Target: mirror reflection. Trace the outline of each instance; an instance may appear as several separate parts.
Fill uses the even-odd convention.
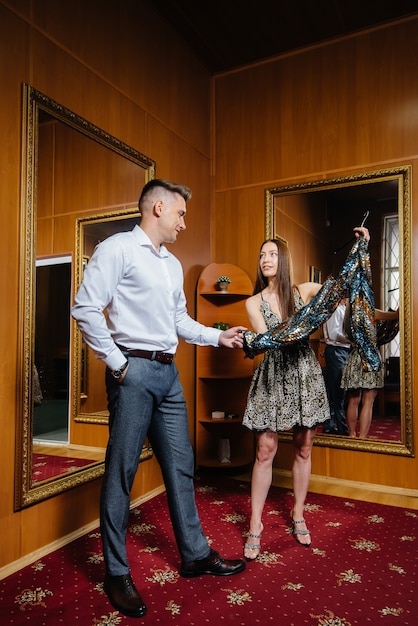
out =
[[[33,400],[34,405],[33,424],[32,482],[36,483],[64,472],[65,468],[76,467],[76,461],[56,455],[52,456],[50,451],[69,444],[69,372],[70,322],[72,259],[71,255],[36,259],[36,288]]]
[[[93,401],[94,393],[79,388],[81,362],[78,358],[78,337],[70,316],[70,310],[79,275],[78,263],[87,262],[95,238],[99,239],[122,225],[117,220],[124,219],[136,204],[139,192],[147,181],[154,177],[155,162],[28,85],[23,86],[23,130],[22,175],[20,308],[21,341],[18,354],[20,413],[17,425],[15,508],[19,509],[101,475],[107,438],[106,418],[103,397],[94,405],[98,412],[103,414],[99,424],[88,424],[76,420],[80,412],[80,399],[84,392],[86,401]],[[104,225],[114,220],[114,226],[105,225],[105,232],[85,233],[86,244],[83,250],[76,234],[79,218],[100,215]],[[152,452],[145,448],[141,459],[149,458]]]
[[[74,403],[75,412],[74,416],[75,422],[96,423],[108,424],[107,400],[105,384],[105,365],[95,357],[91,349],[84,341],[80,332],[76,330],[74,345],[74,388],[75,392]],[[91,217],[82,217],[77,219],[76,230],[76,248],[78,252],[76,275],[76,292],[81,282],[83,272],[97,245],[109,236],[119,232],[132,230],[139,221],[140,215],[136,206],[107,214],[101,214]]]
[[[384,371],[384,386],[379,390],[373,406],[372,420],[369,431],[360,438],[358,429],[355,437],[333,427],[319,433],[315,440],[317,445],[379,451],[398,454],[412,454],[411,370],[410,291],[409,247],[410,243],[410,171],[408,166],[350,176],[266,190],[266,237],[277,236],[287,241],[292,251],[295,284],[307,281],[322,282],[330,274],[337,275],[353,243],[353,228],[367,216],[365,224],[371,233],[370,249],[373,287],[376,308],[385,311],[400,309],[399,330],[392,339],[380,347]],[[327,380],[324,328],[311,335],[311,342]],[[347,416],[347,395],[344,400],[345,419]]]
[[[38,443],[52,441],[63,444],[68,443],[69,427],[69,366],[70,320],[72,260],[70,255],[36,260],[36,277],[35,340],[34,381],[34,415],[33,432],[34,442]]]

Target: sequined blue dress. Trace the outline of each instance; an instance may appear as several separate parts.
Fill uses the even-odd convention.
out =
[[[374,318],[374,296],[372,288],[370,258],[368,250],[368,243],[364,236],[356,241],[336,279],[329,275],[316,295],[305,305],[300,307],[298,311],[283,322],[278,322],[275,327],[270,328],[264,333],[257,334],[251,331],[244,332],[244,352],[250,358],[267,350],[278,349],[307,338],[331,316],[340,301],[345,295],[348,289],[351,312],[351,331],[354,342],[359,351],[363,367],[370,371],[378,371],[382,365],[377,344],[376,329]]]

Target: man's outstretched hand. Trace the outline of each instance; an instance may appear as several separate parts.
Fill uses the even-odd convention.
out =
[[[222,332],[219,337],[219,346],[231,348],[237,348],[242,349],[243,345],[243,333],[248,330],[246,327],[236,326],[237,327],[232,327]]]

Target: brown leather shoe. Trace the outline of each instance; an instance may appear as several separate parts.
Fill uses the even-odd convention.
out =
[[[220,576],[226,576],[236,574],[244,570],[245,568],[245,562],[242,560],[225,560],[215,551],[211,549],[209,556],[203,559],[185,563],[182,563],[180,570],[180,575],[183,577],[196,577],[204,574],[208,574]]]
[[[147,608],[136,588],[133,582],[130,574],[119,576],[111,576],[106,573],[103,588],[109,599],[111,604],[120,612],[131,617],[143,617],[147,612]]]

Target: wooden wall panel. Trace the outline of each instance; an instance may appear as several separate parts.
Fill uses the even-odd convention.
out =
[[[239,264],[254,280],[259,248],[264,236],[265,189],[402,165],[412,165],[412,267],[417,264],[418,237],[415,200],[418,183],[416,168],[418,149],[418,83],[412,78],[416,75],[418,54],[418,17],[409,20],[245,68],[216,76],[214,80],[214,203],[212,229],[212,261]],[[316,447],[313,456],[313,473],[345,479],[418,489],[418,459]],[[298,230],[298,212],[292,208],[287,213],[285,231],[278,233],[292,240],[291,250],[294,261],[302,260],[304,266],[313,264],[306,254],[308,241]],[[275,462],[277,468],[290,469],[292,454],[284,451],[288,444],[283,444]],[[417,273],[413,276],[412,305],[413,335],[417,327]],[[418,428],[415,424],[415,449],[418,445]],[[414,363],[418,356],[417,349],[412,345]],[[297,280],[305,279],[303,271],[295,276]],[[413,396],[417,379],[414,367]],[[374,225],[373,237],[379,236]],[[378,267],[378,259],[372,262]]]
[[[90,424],[73,422],[71,426],[71,442],[75,445],[81,445],[91,447],[106,448],[108,437],[108,428],[107,424]]]
[[[215,190],[213,216],[211,226],[212,261],[217,263],[230,262],[234,258],[234,263],[245,270],[245,272],[255,279],[259,247],[264,238],[265,229],[264,222],[265,211],[264,206],[264,187],[249,186],[241,189]]]
[[[54,180],[57,181],[54,188],[54,215],[70,214],[79,216],[84,213],[88,215],[98,207],[126,204],[137,203],[143,179],[141,168],[136,164],[114,152],[67,126],[57,122],[54,155]]]
[[[2,213],[2,226],[0,230],[0,252],[2,260],[1,284],[3,297],[7,301],[0,311],[0,341],[2,348],[2,358],[0,364],[0,398],[2,409],[0,416],[0,425],[2,448],[1,464],[2,476],[0,483],[0,520],[1,554],[0,565],[11,561],[19,555],[20,545],[20,535],[19,526],[12,514],[14,491],[15,421],[18,409],[16,404],[17,386],[16,372],[17,362],[18,313],[20,255],[19,251],[20,217],[21,122],[21,94],[20,87],[16,82],[16,75],[24,76],[28,58],[28,26],[0,4],[1,79],[0,120],[2,130],[2,149],[0,153],[0,169],[2,180],[0,187],[0,205]]]
[[[412,79],[417,70],[418,37],[418,17],[410,21],[286,56],[281,59],[219,76],[215,80],[215,107],[214,138],[216,151],[214,167],[217,190],[257,184],[303,176],[323,176],[327,171],[352,168],[371,163],[399,159],[416,152],[416,142],[410,130],[416,128],[418,114],[413,104],[418,98],[418,84]]]
[[[276,230],[276,234],[288,241],[291,252],[294,278],[295,283],[299,284],[310,280],[310,266],[314,266],[321,271],[324,278],[330,265],[326,253],[326,232],[324,220],[325,207],[319,205],[315,197],[310,198],[306,195],[295,195],[282,198],[278,197],[273,201]]]
[[[201,124],[201,118],[209,119],[209,84],[207,72],[163,19],[146,3],[133,0],[104,4],[99,0],[92,0],[87,4],[82,0],[75,0],[70,4],[66,3],[58,5],[54,0],[45,0],[42,4],[34,3],[33,20],[36,27],[50,35],[53,41],[57,41],[71,56],[85,64],[96,77],[102,77],[119,92],[157,119],[188,143],[199,146],[208,157],[210,144],[209,123]],[[80,94],[94,108],[102,106],[110,116],[117,102],[112,97],[112,107],[108,110],[104,100],[102,105],[100,99],[102,88],[99,81],[94,79],[88,90]],[[54,82],[62,84],[61,61],[52,59],[52,63],[57,72]],[[78,100],[80,88],[76,73],[70,73],[69,80],[74,82]],[[43,71],[50,72],[50,58]],[[120,118],[119,123],[122,127],[127,124]],[[87,119],[94,119],[94,110]],[[99,126],[107,128],[102,122]],[[154,158],[148,150],[147,155]],[[73,69],[77,69],[74,61]]]
[[[1,253],[8,270],[2,284],[9,296],[0,331],[5,348],[1,367],[2,431],[2,476],[0,506],[0,533],[9,539],[0,549],[0,568],[50,543],[98,518],[100,479],[15,513],[13,509],[15,439],[15,421],[20,415],[16,399],[16,363],[19,257],[22,91],[22,83],[26,82],[110,134],[157,161],[157,174],[189,184],[194,191],[187,231],[178,239],[174,251],[184,264],[186,294],[193,313],[195,288],[200,267],[210,261],[210,153],[209,108],[210,77],[207,71],[175,36],[168,25],[144,8],[140,30],[135,25],[140,3],[124,0],[111,7],[95,0],[91,4],[76,0],[71,6],[49,0],[42,4],[18,0],[0,0],[0,45],[4,70],[1,77],[0,121],[6,130],[0,161],[0,171],[5,182],[0,189],[1,208],[4,225],[1,235]],[[49,152],[45,154],[40,184],[37,251],[40,256],[72,251],[76,217],[112,209],[116,205],[136,203],[143,183],[128,162],[122,172],[117,164],[105,162],[90,150],[91,144],[80,146],[77,161],[68,162],[69,153],[54,154],[55,145],[51,135]],[[181,344],[178,363],[190,412],[193,418],[194,393],[194,347]],[[141,465],[131,495],[135,498],[161,486],[162,476],[157,462],[155,458]],[[77,424],[72,427],[75,440],[86,445],[102,445],[107,438],[106,427]],[[79,183],[84,170],[90,172],[95,188],[92,194]],[[57,188],[51,184],[53,170],[62,172],[67,187]],[[106,189],[112,193],[110,206]]]
[[[44,123],[39,126],[38,137],[39,145],[43,147],[38,152],[37,200],[37,208],[36,213],[38,221],[50,219],[54,211],[54,154],[55,132],[55,123]],[[38,229],[38,235],[42,236],[42,231],[40,234]]]
[[[44,257],[53,254],[54,244],[54,225],[53,220],[49,219],[39,219],[37,225],[38,229],[37,242],[37,253],[38,257]]]

